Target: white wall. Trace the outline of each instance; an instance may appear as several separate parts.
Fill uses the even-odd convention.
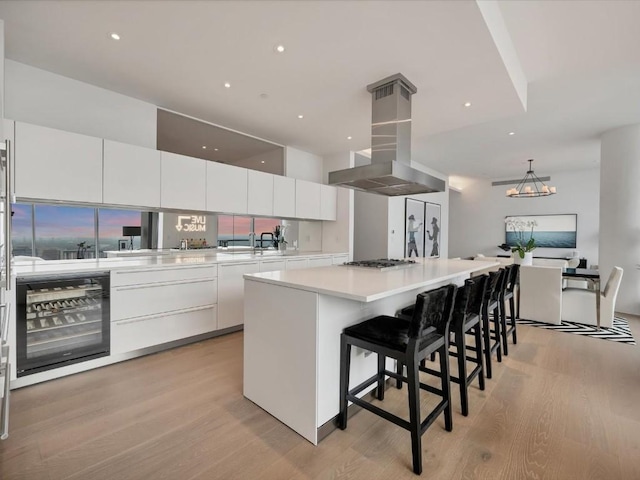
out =
[[[319,183],[323,183],[323,157],[287,146],[285,149],[285,176],[298,179]]]
[[[298,250],[303,251],[315,252],[324,250],[322,242],[322,222],[316,221],[298,221]]]
[[[10,60],[5,60],[5,118],[137,145],[155,149],[156,145],[157,117],[156,106],[133,98]]]
[[[603,286],[614,265],[623,268],[624,273],[616,303],[616,310],[637,315],[640,314],[640,271],[638,270],[640,262],[640,194],[638,187],[640,176],[640,125],[631,125],[607,132],[601,136],[600,223],[600,269]]]
[[[464,257],[481,253],[487,255],[505,254],[497,246],[505,242],[505,232],[504,217],[512,215],[577,214],[577,249],[557,249],[539,248],[534,251],[534,256],[543,256],[558,257],[571,256],[573,251],[577,250],[580,256],[587,258],[589,264],[598,264],[598,247],[600,186],[599,169],[590,169],[571,173],[553,174],[548,184],[557,188],[558,194],[546,197],[514,199],[505,196],[508,186],[491,187],[491,180],[477,180],[469,185],[460,193],[451,192],[449,246],[449,255],[453,257]]]
[[[325,251],[336,252],[349,252],[351,259],[353,255],[354,235],[354,190],[337,187],[337,212],[336,221],[326,221],[322,222],[322,249]],[[354,167],[354,152],[349,151],[323,157],[323,183],[328,183],[328,173],[332,171]]]

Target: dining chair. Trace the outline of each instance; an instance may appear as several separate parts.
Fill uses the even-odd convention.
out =
[[[562,320],[576,323],[592,325],[597,325],[595,296],[596,292],[593,290],[574,288],[567,288],[562,293]],[[616,266],[613,269],[605,286],[601,291],[600,308],[600,327],[612,327],[615,309],[615,303],[623,275],[623,269]]]
[[[563,269],[559,267],[529,266],[520,266],[520,307],[519,318],[539,322],[560,325],[563,299],[562,286],[562,275]]]

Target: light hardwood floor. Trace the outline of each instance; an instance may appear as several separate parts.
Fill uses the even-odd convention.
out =
[[[78,479],[338,479],[417,478],[412,471],[409,433],[365,411],[353,416],[346,431],[335,431],[316,448],[242,396],[242,332],[230,335],[57,380],[12,391],[11,437],[0,444],[0,479]],[[640,479],[640,347],[523,326],[518,327],[519,341],[502,364],[497,364],[484,392],[471,388],[470,416],[461,417],[457,390],[454,390],[454,431],[447,434],[441,417],[423,436],[424,479],[604,479]],[[406,414],[406,387],[402,390],[389,389],[384,407]],[[630,318],[635,337],[640,341],[640,318]],[[423,407],[433,405],[433,398],[423,392]]]

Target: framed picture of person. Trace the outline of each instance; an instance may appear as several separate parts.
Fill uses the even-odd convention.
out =
[[[424,233],[425,242],[424,249],[425,257],[440,257],[440,244],[441,238],[440,234],[441,226],[441,205],[432,203],[425,202],[425,235]]]
[[[420,257],[424,256],[424,244],[425,202],[408,198],[405,201],[405,258],[414,257]]]

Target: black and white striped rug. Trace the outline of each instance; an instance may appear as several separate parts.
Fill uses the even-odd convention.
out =
[[[621,317],[614,317],[612,327],[602,328],[599,332],[595,326],[586,325],[570,322],[562,321],[561,325],[557,325],[544,323],[521,319],[516,320],[520,324],[527,325],[552,330],[576,334],[595,338],[599,338],[621,343],[632,345],[636,345],[629,326],[627,320]]]

